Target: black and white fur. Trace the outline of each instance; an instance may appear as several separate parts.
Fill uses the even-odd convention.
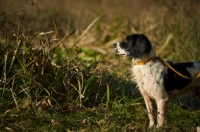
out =
[[[153,101],[155,101],[157,106],[157,127],[163,126],[165,119],[167,104],[171,98],[184,92],[190,90],[194,96],[198,96],[200,93],[200,79],[187,79],[183,78],[178,75],[173,71],[166,66],[162,64],[159,60],[152,61],[143,65],[134,65],[139,61],[144,61],[156,57],[156,52],[154,48],[149,40],[145,35],[141,34],[133,34],[126,37],[126,40],[124,42],[120,42],[113,44],[114,49],[117,54],[125,56],[130,56],[132,59],[132,66],[133,80],[136,82],[143,97],[148,111],[149,121],[150,119],[149,127],[152,127],[156,125],[154,117],[155,109],[153,106]],[[177,63],[175,64],[171,62],[167,61],[167,63],[171,65],[174,69],[186,76],[191,77],[196,77],[200,71],[200,62],[195,62]]]

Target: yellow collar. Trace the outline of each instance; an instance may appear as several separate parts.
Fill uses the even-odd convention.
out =
[[[151,58],[147,60],[143,61],[139,61],[134,64],[137,65],[145,65],[147,63],[157,60],[159,60],[161,63],[169,68],[177,74],[183,78],[188,79],[193,79],[200,78],[200,71],[196,77],[189,77],[184,75],[176,70],[172,67],[165,61],[163,60],[159,57],[153,57],[155,58]]]
[[[143,61],[139,61],[134,64],[136,65],[143,65],[150,62],[157,60],[161,60],[160,59],[159,57],[153,57],[155,58],[151,58],[147,60]]]

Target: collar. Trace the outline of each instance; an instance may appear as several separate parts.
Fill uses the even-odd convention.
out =
[[[181,77],[187,79],[193,79],[200,78],[200,72],[198,73],[196,77],[189,77],[184,75],[176,70],[166,62],[159,57],[153,57],[155,58],[151,58],[147,60],[143,61],[139,61],[134,64],[137,65],[144,65],[148,63],[153,61],[158,60],[164,65],[166,66],[177,74]]]
[[[144,65],[148,63],[156,60],[160,60],[160,57],[153,57],[155,58],[151,58],[144,61],[138,61],[134,64],[137,65]]]

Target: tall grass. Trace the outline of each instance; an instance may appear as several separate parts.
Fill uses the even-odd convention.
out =
[[[121,85],[132,87],[130,82],[122,81],[118,82],[119,77],[115,77],[115,73],[109,73],[106,69],[99,66],[99,60],[96,60],[94,56],[92,59],[88,60],[84,52],[73,44],[71,47],[66,47],[64,42],[62,42],[51,39],[52,32],[41,32],[31,37],[26,36],[20,29],[16,29],[13,34],[14,40],[13,42],[7,42],[1,45],[1,53],[2,59],[0,67],[2,68],[1,76],[1,110],[2,114],[1,123],[1,129],[4,130],[20,131],[24,130],[28,131],[34,129],[39,129],[36,127],[41,127],[39,122],[32,123],[35,121],[40,120],[40,116],[44,120],[48,120],[50,124],[58,123],[54,118],[49,115],[50,113],[65,112],[63,113],[80,112],[85,111],[85,107],[91,108],[99,106],[102,109],[109,110],[109,102],[118,99],[122,91],[131,91],[131,88],[126,90],[122,89]],[[82,129],[73,124],[73,121],[69,123],[76,126],[67,126],[67,129]],[[40,130],[53,129],[53,125],[43,127]],[[7,117],[15,115],[10,121],[7,121]],[[67,37],[72,37],[73,32]],[[34,124],[35,126],[30,127],[30,124]],[[30,122],[23,122],[26,120],[30,120]],[[110,90],[112,90],[112,95],[110,94]],[[41,112],[41,110],[45,110],[46,112]],[[20,126],[21,122],[24,126]],[[55,45],[52,48],[51,45]],[[35,120],[34,117],[38,117]],[[107,101],[107,103],[103,102]]]

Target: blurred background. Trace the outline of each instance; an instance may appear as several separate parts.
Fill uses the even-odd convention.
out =
[[[199,47],[200,41],[199,34],[200,1],[196,0],[187,0],[183,1],[179,0],[167,0],[169,1],[161,0],[114,0],[110,1],[104,0],[75,0],[45,0],[41,1],[37,0],[21,0],[19,1],[1,1],[0,10],[0,38],[2,42],[7,38],[13,38],[12,34],[18,27],[27,36],[32,36],[40,32],[54,31],[52,38],[62,39],[74,30],[76,30],[71,39],[64,40],[65,45],[69,46],[74,45],[77,37],[79,41],[75,44],[84,51],[84,57],[89,60],[95,57],[98,61],[100,58],[103,62],[103,66],[105,66],[112,70],[114,66],[125,67],[130,66],[130,61],[127,61],[127,58],[120,57],[123,63],[119,63],[119,57],[115,55],[111,45],[118,41],[124,40],[127,35],[134,33],[142,33],[147,35],[155,47],[159,56],[174,61],[188,61],[199,60]],[[185,52],[187,48],[190,52]]]

